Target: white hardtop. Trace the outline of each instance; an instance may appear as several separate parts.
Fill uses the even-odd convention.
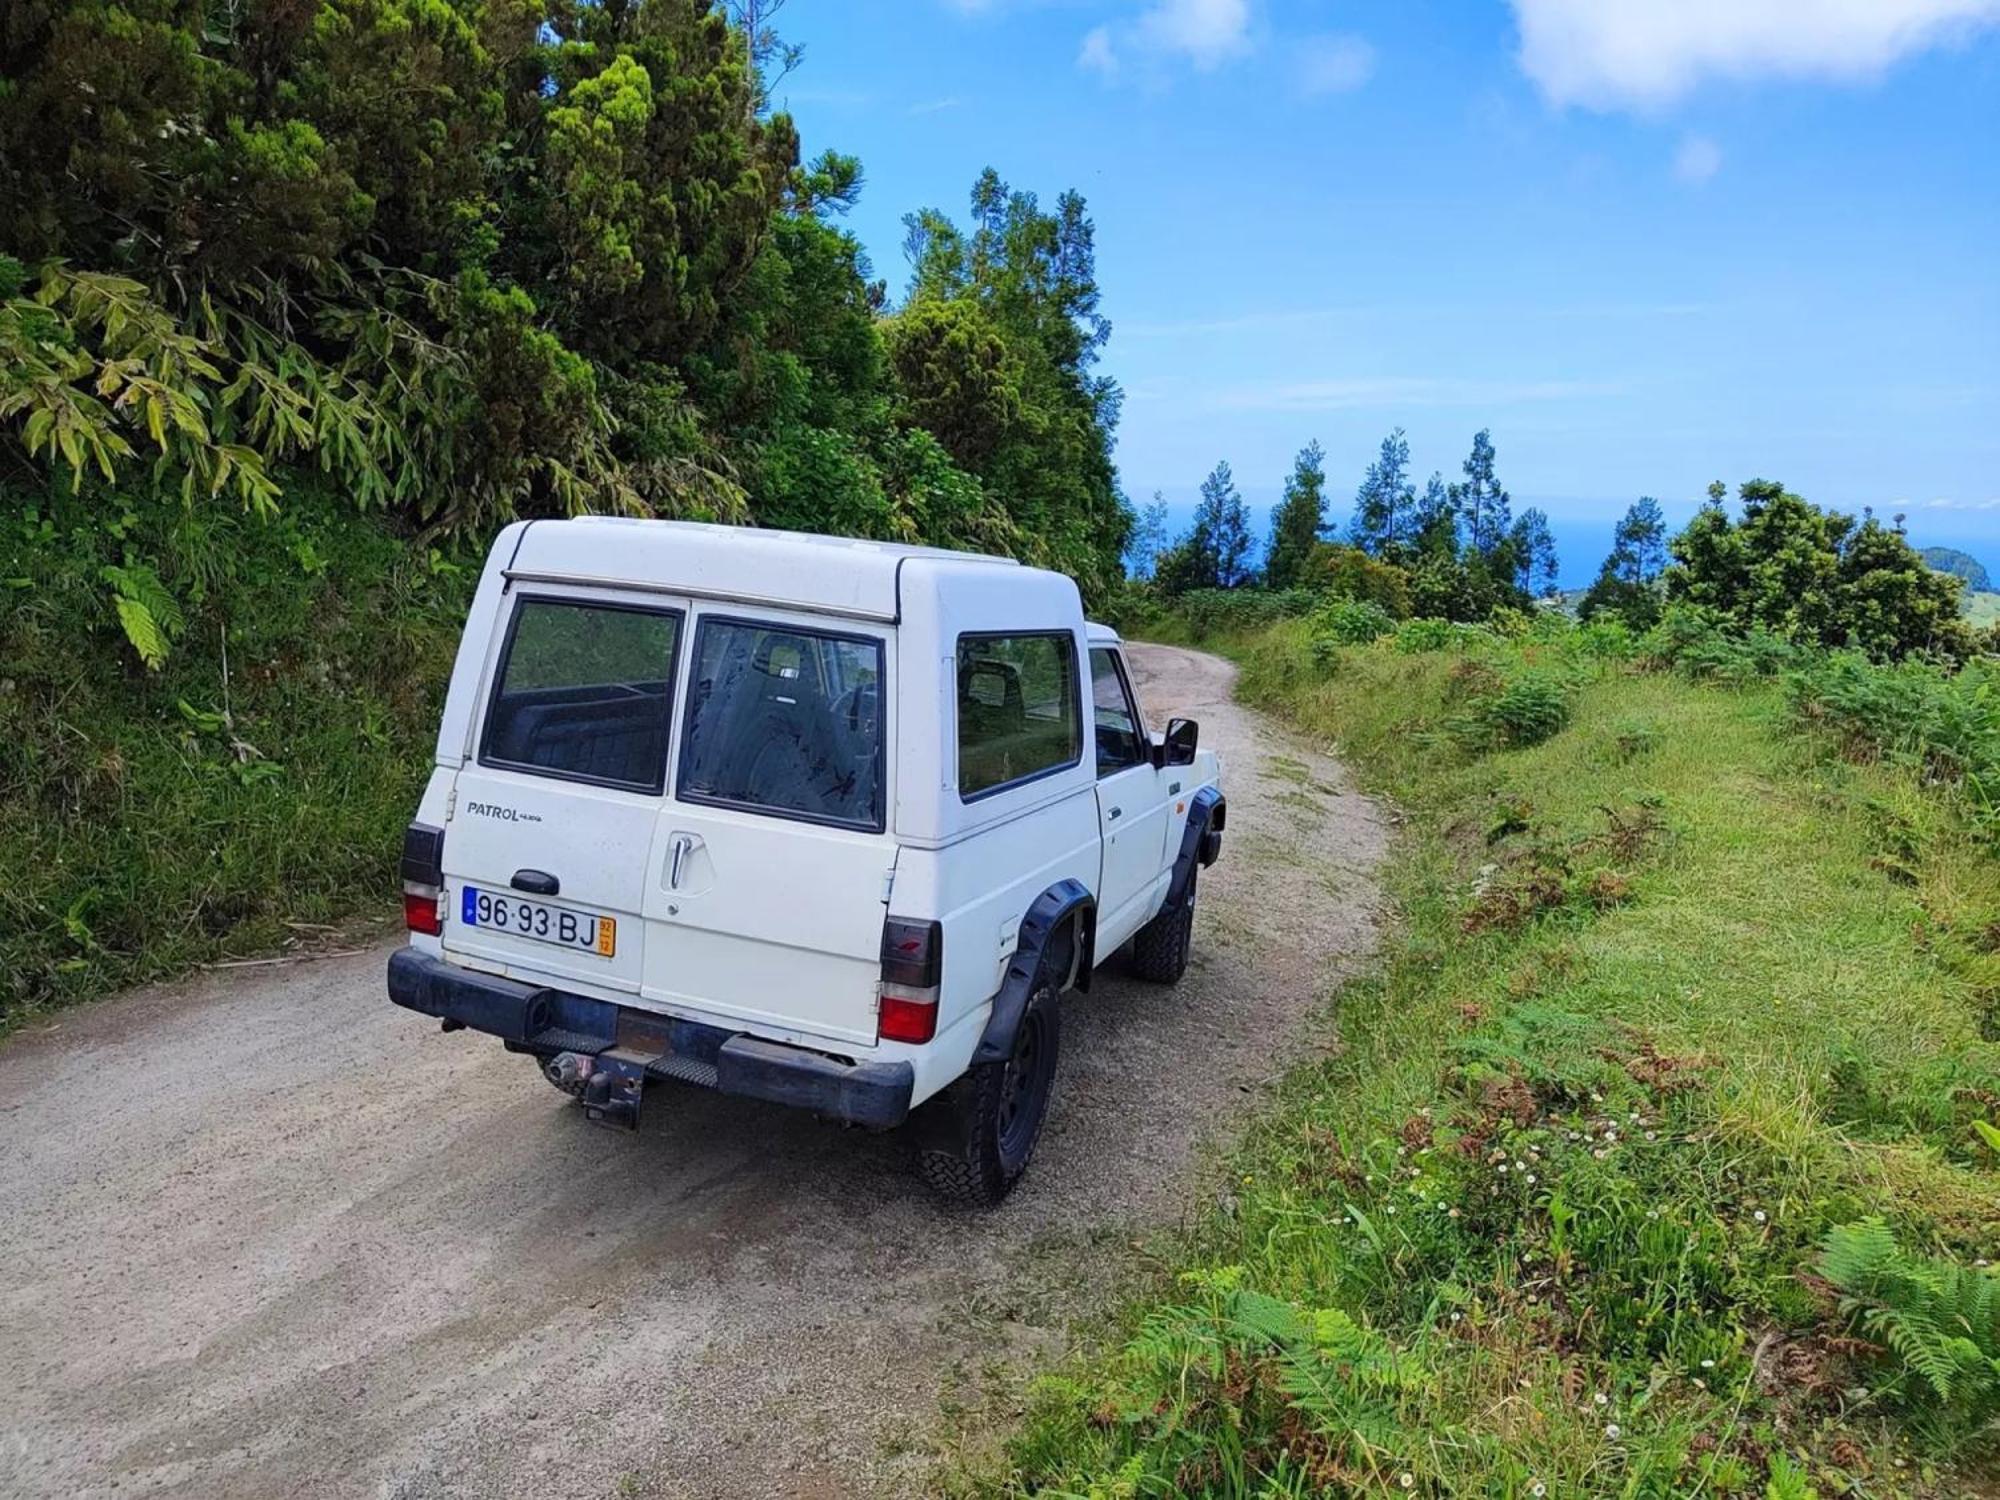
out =
[[[1118,632],[1108,626],[1098,622],[1088,621],[1086,627],[1088,644],[1092,646],[1121,646],[1122,642]]]
[[[595,595],[635,590],[688,598],[710,607],[734,605],[865,622],[901,638],[895,657],[892,828],[905,842],[940,843],[1048,800],[1093,786],[1095,774],[1082,758],[1068,770],[967,804],[955,791],[953,707],[958,693],[954,650],[961,634],[1073,631],[1089,637],[1079,644],[1078,671],[1089,682],[1083,647],[1115,638],[1103,626],[1085,626],[1077,584],[1065,574],[1021,565],[1011,559],[908,545],[734,526],[644,519],[589,518],[511,523],[495,538],[468,618],[438,731],[437,764],[456,769],[472,756],[476,706],[484,699],[486,670],[505,625],[509,595],[524,589]]]
[[[1024,572],[1013,559],[943,549],[823,535],[717,524],[616,517],[584,517],[522,524],[502,567],[509,581],[636,587],[886,622],[901,620],[906,569],[913,565],[929,587],[945,576],[1002,569]]]

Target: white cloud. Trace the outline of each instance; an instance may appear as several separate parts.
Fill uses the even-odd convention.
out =
[[[1200,69],[1211,69],[1249,50],[1250,0],[1156,0],[1137,22],[1138,35],[1152,48],[1164,54],[1182,56]]]
[[[1187,63],[1205,72],[1252,51],[1251,0],[1153,0],[1140,14],[1128,21],[1098,25],[1085,35],[1077,59],[1079,66],[1109,77],[1119,72],[1128,55],[1156,70],[1169,63]]]
[[[1077,60],[1079,66],[1109,77],[1117,72],[1118,61],[1109,26],[1100,24],[1085,35]]]
[[[959,96],[948,96],[932,100],[912,104],[907,111],[911,116],[922,116],[934,114],[959,107],[965,102]]]
[[[1722,164],[1722,149],[1710,138],[1698,135],[1689,135],[1683,138],[1676,151],[1673,166],[1674,176],[1680,181],[1693,185],[1705,183],[1719,171]]]
[[[1374,71],[1376,56],[1374,48],[1363,38],[1355,35],[1333,34],[1306,38],[1297,47],[1300,86],[1309,96],[1352,91],[1366,83]]]
[[[1519,63],[1552,103],[1603,109],[1664,107],[1709,78],[1742,79],[1766,75],[1839,80],[1868,80],[1909,54],[1958,40],[1980,27],[2000,21],[2000,0],[1512,0],[1520,33]]]
[[[1481,380],[1389,376],[1335,379],[1274,384],[1218,393],[1214,404],[1225,408],[1277,412],[1316,412],[1357,409],[1474,407],[1479,408],[1617,394],[1619,387],[1598,382]]]

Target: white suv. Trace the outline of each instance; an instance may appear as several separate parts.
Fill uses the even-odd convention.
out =
[[[742,528],[594,518],[513,524],[498,537],[473,602],[446,699],[432,778],[405,840],[401,870],[411,944],[391,957],[388,993],[397,1004],[502,1038],[601,1122],[635,1127],[644,1085],[663,1078],[781,1102],[875,1129],[913,1121],[927,1178],[950,1196],[992,1204],[1020,1177],[1038,1138],[1057,1061],[1059,997],[1123,947],[1142,978],[1172,983],[1186,967],[1198,869],[1217,858],[1226,813],[1216,760],[1188,719],[1148,732],[1115,633],[1086,623],[1071,579],[986,556]]]

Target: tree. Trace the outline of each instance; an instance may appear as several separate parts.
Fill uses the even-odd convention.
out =
[[[1706,608],[1737,629],[1761,628],[1801,643],[1852,647],[1893,659],[1924,649],[1961,657],[1970,647],[1970,634],[1959,614],[1961,580],[1929,569],[1901,533],[1870,516],[1861,518],[1821,509],[1772,481],[1754,480],[1741,485],[1742,517],[1734,522],[1713,496],[1669,547],[1674,560],[1664,573],[1668,600]]]
[[[1408,480],[1409,446],[1403,430],[1399,427],[1383,440],[1377,460],[1370,464],[1357,495],[1349,536],[1354,545],[1371,554],[1397,556],[1416,538],[1416,495]]]
[[[1579,618],[1587,620],[1606,613],[1616,615],[1634,630],[1645,630],[1657,621],[1660,609],[1658,581],[1666,562],[1666,527],[1658,500],[1644,496],[1629,507],[1615,529],[1613,543],[1597,577],[1578,605]]]
[[[1462,521],[1465,543],[1469,549],[1491,559],[1503,549],[1512,529],[1510,497],[1495,475],[1495,451],[1488,428],[1475,434],[1471,451],[1463,466],[1466,481],[1457,487],[1456,502]]]
[[[1324,452],[1316,440],[1300,450],[1273,517],[1270,543],[1265,572],[1265,583],[1274,590],[1299,586],[1325,523],[1325,487]]]
[[[1532,598],[1546,597],[1554,593],[1559,572],[1558,557],[1546,514],[1536,506],[1524,510],[1515,521],[1509,535],[1507,549],[1514,568],[1514,583],[1521,591]]]
[[[1163,593],[1173,596],[1196,588],[1234,588],[1248,581],[1247,560],[1250,544],[1248,517],[1228,463],[1221,460],[1202,483],[1199,502],[1189,531],[1160,559],[1155,581]]]
[[[1228,461],[1220,461],[1203,482],[1195,527],[1209,538],[1215,561],[1215,587],[1235,588],[1251,580],[1248,564],[1251,542],[1248,512],[1234,484]]]
[[[1126,554],[1127,573],[1133,578],[1141,581],[1153,578],[1162,555],[1168,547],[1168,506],[1163,494],[1156,489],[1151,501],[1138,516],[1132,531]]]
[[[1434,472],[1429,479],[1415,510],[1414,543],[1418,555],[1430,557],[1456,556],[1460,522],[1456,486],[1447,486],[1440,473]]]

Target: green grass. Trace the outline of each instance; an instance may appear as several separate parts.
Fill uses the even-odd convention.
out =
[[[46,1009],[225,955],[267,951],[298,935],[291,923],[327,924],[394,909],[394,858],[432,757],[436,720],[477,561],[429,555],[305,480],[294,486],[279,522],[262,523],[232,511],[118,510],[116,504],[0,488],[0,869],[0,1031]],[[145,670],[121,630],[103,570],[136,556],[154,559],[185,623],[160,671]]]
[[[1234,1205],[1186,1234],[1170,1274],[1104,1345],[1044,1379],[1005,1464],[974,1487],[1073,1495],[1404,1493],[1495,1496],[1961,1494],[1992,1453],[2000,1327],[1967,1356],[1919,1305],[1883,1311],[1943,1264],[1962,1304],[1989,1294],[2000,1168],[1977,1123],[2000,1117],[2000,866],[1945,802],[1896,767],[1848,764],[1827,742],[1797,734],[1780,686],[1714,687],[1597,659],[1572,640],[1487,641],[1447,654],[1376,645],[1316,654],[1306,625],[1281,625],[1243,646],[1241,693],[1330,741],[1408,816],[1388,878],[1401,920],[1380,972],[1337,997],[1338,1055],[1300,1070],[1237,1161]],[[1521,681],[1565,684],[1565,722],[1528,749],[1483,748],[1453,727]],[[1821,1259],[1829,1233],[1878,1214],[1901,1248],[1894,1284]]]

